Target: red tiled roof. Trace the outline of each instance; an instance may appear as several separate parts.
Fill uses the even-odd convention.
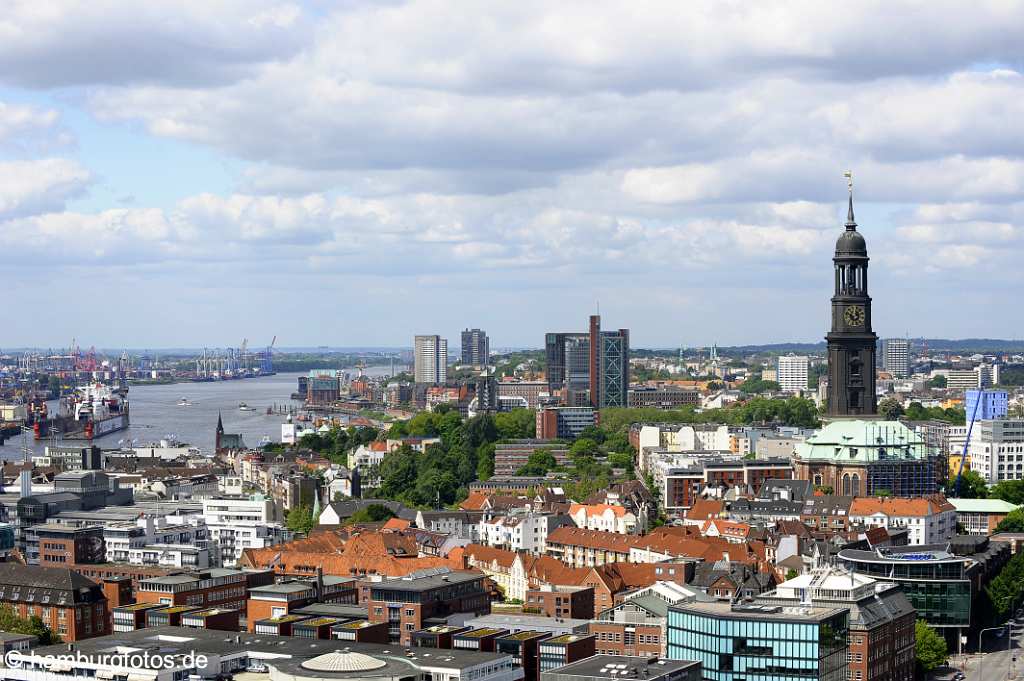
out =
[[[925,517],[945,511],[955,510],[954,506],[941,494],[937,494],[926,497],[898,498],[859,497],[853,499],[849,512],[849,516],[868,516],[880,513],[887,516],[906,517]]]

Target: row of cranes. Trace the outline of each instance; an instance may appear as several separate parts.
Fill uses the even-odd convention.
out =
[[[239,348],[213,349],[204,348],[202,356],[198,357],[195,361],[196,368],[195,373],[198,378],[213,378],[230,376],[261,375],[273,374],[273,348],[276,343],[276,335],[270,344],[264,350],[256,351],[251,351],[248,346],[248,339],[243,339]]]

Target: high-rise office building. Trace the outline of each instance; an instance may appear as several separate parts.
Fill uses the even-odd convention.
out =
[[[600,325],[600,315],[591,315],[590,320],[590,391],[591,403],[594,408],[615,407],[626,407],[628,403],[629,373],[629,329],[620,329],[616,331],[602,331]]]
[[[897,378],[906,378],[909,374],[910,364],[909,359],[910,343],[908,339],[891,338],[884,341],[883,348],[883,369]]]
[[[477,329],[464,329],[461,335],[461,364],[473,367],[475,369],[482,369],[487,366],[489,358],[489,340],[487,335],[483,330]]]
[[[601,331],[599,315],[590,316],[588,333],[548,333],[545,337],[545,347],[547,363],[547,379],[550,392],[565,390],[565,403],[571,406],[590,406],[597,408],[628,405],[629,371],[629,332],[626,328],[615,331]]]
[[[776,379],[782,391],[795,393],[808,390],[809,360],[807,356],[788,355],[777,358]]]
[[[447,340],[437,335],[416,335],[414,341],[414,374],[416,383],[433,384],[444,383],[447,379]]]

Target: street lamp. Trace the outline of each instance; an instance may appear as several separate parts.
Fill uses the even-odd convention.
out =
[[[986,628],[979,631],[978,637],[979,645],[978,643],[979,661],[979,669],[978,673],[979,679],[983,679],[983,670],[984,654],[982,648],[982,636],[985,632],[990,631],[1002,630],[1003,628],[1009,629],[1009,624],[1005,624],[997,627]]]

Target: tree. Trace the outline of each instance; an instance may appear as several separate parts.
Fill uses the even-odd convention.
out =
[[[587,455],[592,456],[598,452],[598,443],[590,439],[581,437],[574,442],[570,447],[569,452],[574,459],[579,456],[583,456]]]
[[[786,575],[786,579],[787,581],[795,578],[799,575],[798,574],[796,570],[792,568],[790,568],[789,570],[788,568]]]
[[[11,605],[5,604],[0,607],[0,631],[11,633],[15,633],[31,635],[38,637],[40,645],[48,645],[60,643],[62,639],[46,626],[40,617],[36,616],[25,618],[19,617]]]
[[[779,383],[775,381],[768,381],[757,378],[753,378],[746,381],[739,386],[740,391],[746,394],[754,394],[768,392],[778,392],[781,388]]]
[[[632,471],[634,466],[634,461],[632,453],[614,452],[608,455],[608,463],[614,468],[626,469],[628,471]]]
[[[895,398],[890,398],[884,399],[878,403],[878,413],[883,416],[886,421],[894,421],[904,414],[904,410],[900,402]]]
[[[948,657],[947,645],[945,639],[938,634],[922,620],[917,620],[915,627],[916,643],[916,663],[920,673],[926,674],[932,671],[946,661]]]
[[[945,389],[947,386],[947,378],[942,375],[936,375],[929,380],[927,384],[928,388],[939,389]]]
[[[606,433],[599,426],[593,425],[589,425],[582,430],[579,436],[581,438],[592,440],[598,444],[603,444],[606,439]]]
[[[369,523],[385,521],[395,517],[395,513],[385,506],[381,504],[371,504],[366,507],[357,511],[348,519],[348,523]]]
[[[880,498],[887,498],[893,496],[892,491],[886,488],[880,488],[874,492],[874,496]]]
[[[544,476],[557,465],[555,457],[549,450],[542,448],[538,448],[531,453],[526,464],[516,471],[516,475],[523,476]]]
[[[499,439],[519,439],[534,438],[536,430],[536,412],[529,409],[515,409],[509,412],[504,412],[494,415],[494,421]]]
[[[477,479],[483,481],[490,479],[494,475],[495,463],[495,447],[494,443],[488,443],[480,446],[477,451]]]
[[[1024,554],[1016,554],[1003,566],[998,575],[989,582],[985,590],[993,609],[999,617],[1004,617],[1009,614],[1012,603],[1019,599],[1024,589]]]
[[[988,494],[988,489],[987,484],[983,477],[975,471],[970,470],[966,470],[960,475],[959,492],[957,493],[955,476],[948,481],[946,487],[947,496],[955,496],[965,499],[980,499],[987,498]]]
[[[1024,480],[1006,480],[996,483],[989,491],[989,497],[1003,500],[1016,505],[1024,504]]]
[[[312,508],[306,505],[303,505],[292,508],[288,513],[286,519],[286,525],[288,529],[298,534],[308,534],[317,523],[317,519],[313,517]]]
[[[995,532],[1010,532],[1017,533],[1024,532],[1024,508],[1019,508],[1009,512],[1006,516],[996,527]]]

